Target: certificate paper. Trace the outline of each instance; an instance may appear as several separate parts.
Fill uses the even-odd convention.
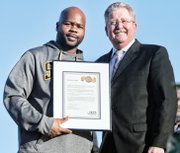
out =
[[[109,64],[105,63],[76,62],[54,61],[53,64],[53,97],[54,117],[58,118],[62,118],[68,115],[69,120],[62,124],[63,127],[73,129],[96,130],[111,130],[111,119],[109,87]]]
[[[63,86],[62,88],[64,89],[63,96],[63,102],[62,100],[63,106],[63,116],[69,116],[69,118],[80,118],[99,119],[100,117],[100,100],[99,93],[100,95],[99,82],[99,73],[95,73],[69,72],[63,72]]]

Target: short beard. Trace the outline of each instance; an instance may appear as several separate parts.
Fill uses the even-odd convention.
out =
[[[70,44],[67,39],[60,34],[57,34],[57,38],[56,41],[60,46],[63,51],[66,51],[71,50],[78,47],[78,46],[82,41],[83,40],[78,41],[74,44]]]

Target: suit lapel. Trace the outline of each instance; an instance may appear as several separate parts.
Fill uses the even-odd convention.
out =
[[[105,62],[110,63],[112,53],[113,49],[112,48],[108,54],[107,52],[107,56],[106,54],[104,61],[105,59]]]
[[[113,83],[117,78],[126,68],[133,60],[137,57],[140,45],[140,43],[136,40],[135,42],[129,49],[122,60],[123,61],[120,61],[118,68],[113,78],[111,83],[113,84]]]

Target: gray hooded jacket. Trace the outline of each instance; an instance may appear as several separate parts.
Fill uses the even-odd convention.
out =
[[[54,41],[50,41],[50,42],[42,46],[31,49],[25,52],[21,58],[14,67],[11,72],[8,78],[5,86],[4,95],[4,104],[7,110],[13,119],[18,125],[19,139],[19,153],[34,153],[38,152],[43,153],[85,153],[91,152],[92,142],[87,139],[83,137],[83,134],[70,134],[57,137],[52,139],[48,136],[53,123],[53,99],[52,94],[53,89],[52,72],[52,60],[66,60],[79,61],[83,60],[83,52],[79,50],[75,57],[70,56],[66,53],[63,53],[59,50]]]

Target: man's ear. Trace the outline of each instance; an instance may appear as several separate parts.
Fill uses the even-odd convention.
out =
[[[56,31],[58,31],[59,26],[59,22],[56,22]]]
[[[108,33],[107,26],[105,26],[105,30],[107,37],[108,35]]]

